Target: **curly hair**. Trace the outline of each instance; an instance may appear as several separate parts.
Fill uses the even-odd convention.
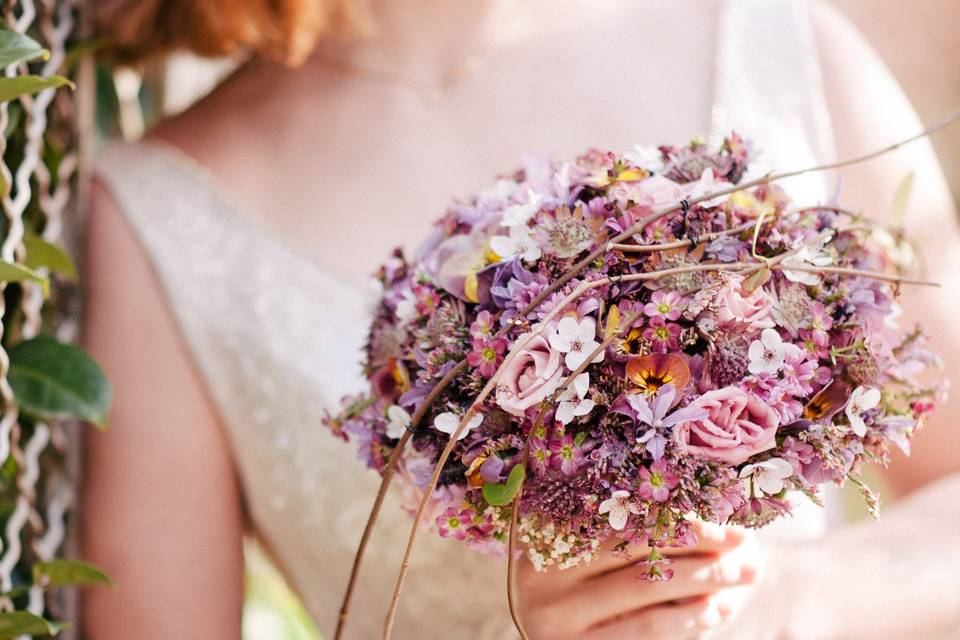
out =
[[[323,33],[334,31],[365,33],[373,30],[373,22],[367,0],[99,0],[93,4],[94,23],[97,35],[105,40],[108,55],[119,62],[134,62],[176,49],[187,49],[201,56],[214,57],[232,54],[240,50],[248,50],[295,65],[306,59]]]

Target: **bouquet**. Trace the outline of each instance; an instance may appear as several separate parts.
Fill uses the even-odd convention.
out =
[[[891,446],[908,451],[909,441],[943,390],[920,380],[923,370],[938,363],[919,328],[897,326],[897,289],[905,280],[891,237],[861,214],[830,204],[794,203],[783,189],[767,180],[742,181],[752,154],[752,144],[732,133],[718,149],[699,141],[681,147],[638,148],[624,155],[593,150],[570,162],[531,160],[472,199],[452,205],[412,260],[395,251],[377,275],[384,293],[369,334],[365,366],[370,392],[346,399],[341,414],[327,421],[336,434],[356,442],[368,466],[394,474],[411,511],[429,528],[483,551],[502,553],[518,539],[536,569],[573,567],[591,560],[611,538],[620,550],[639,542],[653,550],[642,562],[648,579],[670,579],[671,571],[658,547],[691,544],[690,518],[758,527],[791,513],[791,493],[818,501],[818,486],[850,479],[861,487],[873,512],[878,502],[859,476],[864,461],[886,463]]]

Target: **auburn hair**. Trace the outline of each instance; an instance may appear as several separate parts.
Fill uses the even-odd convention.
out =
[[[121,62],[133,62],[175,49],[187,49],[201,56],[214,57],[228,55],[240,50],[248,50],[292,64],[299,64],[310,54],[320,36],[326,32],[339,31],[362,33],[372,31],[373,25],[367,0],[98,0],[93,6],[95,28],[110,55]]]

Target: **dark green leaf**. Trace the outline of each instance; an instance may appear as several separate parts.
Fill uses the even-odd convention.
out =
[[[525,478],[525,467],[521,464],[517,464],[511,471],[506,482],[507,483],[497,484],[488,483],[483,486],[483,496],[487,503],[493,506],[503,506],[508,504],[512,501],[519,491]]]
[[[13,612],[0,613],[0,640],[12,638],[22,635],[56,635],[69,624],[60,622],[51,621],[24,611],[17,611]]]
[[[77,276],[76,266],[69,254],[60,247],[46,241],[40,236],[33,234],[26,234],[23,241],[27,253],[24,262],[27,267],[34,269],[45,267],[52,271],[62,274],[74,281]]]
[[[78,560],[57,559],[49,561],[36,563],[33,567],[34,582],[40,585],[53,587],[66,586],[84,586],[104,584],[113,585],[112,581],[101,569],[90,563]]]
[[[0,102],[7,102],[15,99],[25,94],[33,94],[45,89],[66,86],[74,87],[73,83],[66,78],[59,76],[42,77],[34,75],[21,76],[0,78]]]
[[[40,283],[43,287],[45,295],[47,293],[49,284],[47,279],[27,266],[0,260],[0,281],[9,282],[28,280]]]
[[[49,337],[41,336],[34,339],[19,343],[9,350],[10,366],[8,378],[20,407],[28,413],[43,418],[74,418],[90,422],[105,429],[110,402],[111,392],[110,386],[99,366],[85,351],[73,345],[61,343]]]
[[[38,57],[48,58],[50,53],[29,37],[7,28],[0,28],[0,67],[5,67],[11,64],[28,61]]]

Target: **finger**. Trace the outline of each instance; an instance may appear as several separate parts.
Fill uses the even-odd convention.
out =
[[[559,603],[563,610],[589,612],[592,624],[617,617],[629,612],[670,601],[713,594],[725,588],[754,583],[758,570],[755,557],[730,552],[719,556],[691,556],[676,558],[669,566],[674,572],[673,579],[664,582],[648,583],[641,578],[642,568],[630,566],[572,587]]]
[[[715,554],[731,550],[742,544],[748,537],[748,532],[743,528],[732,526],[724,526],[697,520],[691,523],[693,532],[696,536],[697,544],[687,547],[665,547],[661,549],[663,555],[674,557],[702,554]],[[595,559],[581,571],[570,576],[589,578],[629,566],[646,557],[651,549],[645,545],[629,545],[624,552],[613,552],[618,541],[610,541],[600,550]]]
[[[714,602],[709,598],[704,597],[681,604],[661,604],[630,613],[603,625],[589,630],[584,636],[584,640],[623,640],[633,638],[648,640],[680,640],[698,638],[703,634],[720,626],[729,614],[729,610],[722,605]]]

